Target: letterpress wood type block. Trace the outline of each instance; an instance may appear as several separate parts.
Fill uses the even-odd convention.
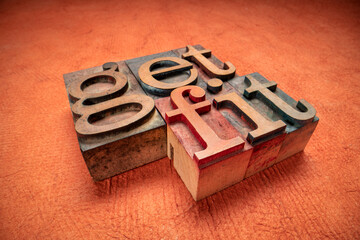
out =
[[[223,88],[226,92],[233,88],[228,84],[221,84],[218,87],[220,81],[213,81],[213,86],[208,84],[207,84],[210,79],[206,72],[208,72],[213,76],[219,76],[222,78],[229,78],[229,76],[233,76],[235,72],[235,68],[229,61],[226,67],[231,66],[231,69],[223,70],[210,63],[206,63],[202,58],[195,54],[195,48],[202,48],[199,44],[194,47],[188,46],[187,48],[193,49],[193,53],[203,61],[204,63],[201,68],[189,61],[195,59],[192,57],[185,58],[181,55],[186,53],[186,48],[182,48],[160,53],[132,59],[125,61],[128,66],[147,94],[154,99],[158,99],[164,97],[169,96],[172,91],[177,88],[188,85],[195,85],[199,86],[205,90],[211,88],[213,94],[219,93]],[[209,69],[217,74],[217,75],[212,74],[204,67],[209,67]]]
[[[308,142],[318,123],[319,119],[316,115],[316,111],[309,103],[304,100],[296,101],[278,88],[275,82],[271,82],[269,81],[258,73],[255,73],[244,76],[237,76],[229,81],[229,82],[238,92],[246,97],[253,108],[264,115],[268,120],[275,121],[282,120],[286,125],[286,135],[278,155],[274,163],[281,161],[303,150]]]
[[[169,51],[160,53],[137,58],[128,60],[125,61],[128,66],[148,96],[152,97],[154,99],[165,97],[170,95],[171,91],[179,87],[191,84],[195,85],[197,83],[198,73],[191,63],[183,59],[179,58],[171,51]]]
[[[239,77],[233,64],[229,62],[223,63],[208,50],[199,45],[193,46],[186,47],[116,63],[107,63],[102,66],[63,75],[65,80],[81,150],[90,172],[95,180],[100,180],[164,157],[167,148],[167,154],[181,178],[195,200],[199,200],[240,181],[304,149],[318,122],[315,109],[305,100],[296,101],[277,88],[276,83],[270,82],[257,73]],[[168,124],[166,130],[164,118]]]
[[[199,81],[195,84],[205,90],[207,99],[212,100],[214,97],[234,91],[233,87],[229,84],[220,79],[228,79],[234,76],[236,70],[234,66],[228,61],[226,66],[212,54],[210,50],[205,50],[205,48],[200,45],[190,46],[173,50],[174,53],[177,57],[185,59],[193,63],[193,67],[198,73],[198,77]],[[201,62],[197,61],[192,55],[190,55],[188,51],[190,48],[190,53],[200,58]],[[206,57],[202,57],[194,51],[198,50],[200,53],[205,52]],[[232,69],[223,70],[230,65]],[[200,62],[199,66],[195,63]]]
[[[280,121],[274,122],[265,120],[263,116],[252,109],[252,103],[240,94],[233,92],[237,92],[227,81],[235,81],[234,78],[238,77],[235,73],[235,69],[230,62],[224,63],[222,62],[208,50],[204,49],[200,44],[193,47],[191,45],[184,48],[173,50],[178,56],[187,57],[190,61],[194,61],[194,57],[188,58],[193,55],[200,59],[200,61],[195,59],[196,64],[195,67],[199,71],[199,75],[208,85],[208,91],[213,93],[221,80],[217,78],[214,79],[207,75],[210,71],[217,72],[217,76],[224,79],[223,85],[226,90],[221,92],[223,94],[211,95],[207,94],[211,99],[215,98],[214,103],[222,115],[232,124],[242,137],[246,139],[253,148],[252,154],[245,177],[248,177],[255,173],[260,171],[274,164],[277,158],[285,136],[284,131],[286,125]],[[253,135],[257,133],[260,133],[255,137]],[[205,55],[200,57],[200,53]]]
[[[244,148],[244,142],[239,136],[236,140],[241,141],[240,149],[236,150],[236,146],[230,146],[230,150],[226,148],[225,141],[218,137],[214,131],[203,121],[199,115],[200,109],[190,111],[194,114],[187,115],[188,117],[195,116],[191,121],[197,123],[193,126],[187,119],[188,128],[172,118],[172,121],[176,122],[174,126],[168,127],[168,135],[169,157],[171,151],[174,156],[174,166],[190,191],[193,197],[197,200],[212,194],[243,179],[249,159],[251,150],[248,145]],[[167,111],[173,109],[171,104],[175,101],[170,101],[170,97],[162,97],[178,93],[178,101],[183,104],[183,109],[191,108],[193,99],[183,97],[178,91],[184,88],[189,89],[195,88],[202,92],[205,98],[205,91],[200,88],[206,89],[211,88],[212,92],[206,92],[206,96],[210,99],[217,95],[220,95],[234,89],[228,84],[223,87],[222,81],[213,79],[214,83],[208,83],[209,78],[198,66],[193,64],[186,60],[182,59],[178,52],[171,51],[125,61],[147,94],[155,99],[156,106],[164,118]],[[222,126],[227,126],[225,131],[219,133],[227,137],[238,133],[219,113],[208,110],[204,113],[204,118],[209,120],[211,127],[218,128],[217,122]],[[197,131],[212,136],[207,138],[209,142],[196,141],[196,135],[191,135]],[[207,153],[209,157],[201,157],[198,160],[195,150],[205,148],[204,152],[211,149],[216,152]],[[199,72],[205,77],[207,82],[203,81],[199,76]],[[211,102],[206,102],[210,105],[206,106],[211,109]],[[188,90],[184,90],[185,95]],[[220,147],[217,151],[215,147]],[[238,156],[234,157],[238,151]],[[213,144],[209,147],[210,142]],[[178,142],[180,140],[183,145]],[[216,180],[213,176],[217,176]]]
[[[236,130],[216,109],[211,107],[211,102],[206,99],[204,90],[198,86],[184,86],[173,91],[169,97],[156,100],[156,106],[163,115],[167,122],[168,144],[168,157],[173,160],[173,164],[178,173],[195,200],[199,200],[238,182],[243,179],[249,162],[252,151],[251,146],[241,138]]]
[[[156,109],[153,99],[146,95],[124,61],[116,63],[107,63],[101,66],[66,74],[64,76],[65,84],[68,94],[80,147],[83,156],[90,173],[95,181],[99,181],[159,159],[166,157],[166,127],[164,121]]]
[[[255,110],[242,96],[235,92],[221,96],[214,99],[215,105],[220,111],[242,135],[246,137],[247,140],[253,148],[253,152],[246,172],[245,177],[248,177],[273,165],[275,162],[283,142],[286,135],[284,132],[286,125],[281,120],[275,121],[268,120],[260,113]]]
[[[203,198],[242,180],[244,176],[252,150],[251,146],[231,125],[214,107],[210,112],[202,113],[200,118],[198,115],[198,109],[196,114],[198,119],[195,122],[201,121],[203,125],[199,124],[192,125],[186,118],[182,119],[186,124],[176,121],[168,124],[168,156],[172,159],[175,168],[196,201]],[[194,55],[201,59],[199,66],[194,63],[193,68],[198,75],[198,79],[194,84],[204,90],[209,90],[205,92],[206,99],[210,100],[209,110],[211,107],[211,103],[214,97],[223,95],[235,91],[232,86],[218,78],[211,77],[219,77],[226,79],[235,74],[235,68],[231,67],[231,71],[222,69],[225,67],[219,65],[219,60],[215,65],[212,61],[217,59],[212,55],[207,55],[210,61],[197,56],[196,49],[204,49],[199,45],[192,47],[190,46],[172,51],[180,58],[190,49]],[[207,130],[203,130],[203,134],[208,134],[212,133],[212,137],[209,137],[214,146],[223,146],[221,137],[226,138],[230,136],[236,136],[244,142],[244,150],[239,152],[239,156],[234,157],[235,152],[230,154],[223,152],[224,156],[220,157],[213,153],[213,162],[206,163],[196,158],[196,151],[204,150],[213,148],[208,143],[204,143],[196,133],[200,131],[197,127],[204,128],[208,124]],[[156,105],[161,114],[165,117],[167,111],[171,111],[173,103],[169,97],[155,100]],[[185,97],[184,109],[197,102],[189,97]],[[208,75],[209,69],[218,75]],[[188,58],[189,62],[195,59]],[[213,131],[219,134],[220,139]],[[227,66],[232,66],[229,62]],[[225,127],[225,131],[220,130]]]
[[[198,66],[211,78],[218,78],[224,80],[232,79],[234,77],[236,69],[232,63],[226,62],[220,66],[217,64],[216,59],[212,54],[211,50],[205,49],[200,45],[193,46],[189,45],[186,48],[186,53],[181,50],[178,52],[182,52],[181,57],[194,63]]]

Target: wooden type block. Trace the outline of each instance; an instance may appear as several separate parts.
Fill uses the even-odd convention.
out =
[[[193,62],[194,68],[195,69],[196,69],[198,73],[198,77],[199,81],[197,81],[196,85],[199,86],[205,90],[207,90],[209,81],[212,80],[217,79],[215,80],[222,81],[222,80],[210,76],[205,72],[208,70],[204,70],[204,66],[200,66],[194,63]],[[206,91],[206,97],[212,101],[213,97],[221,95],[230,92],[234,91],[233,87],[225,81],[224,81],[221,87],[222,88],[215,92],[210,91]],[[207,60],[215,67],[219,69],[223,69],[224,68],[224,64],[212,54],[211,55],[207,55]],[[183,55],[187,53],[187,47],[183,47],[178,49],[172,50],[175,55],[181,59]],[[197,50],[202,51],[206,49],[200,45],[196,45],[192,47]]]
[[[250,143],[253,148],[253,153],[249,162],[248,169],[245,177],[248,177],[271,166],[275,163],[285,137],[283,129],[279,132],[273,133],[258,141],[250,141]],[[244,138],[246,138],[250,132],[257,128],[251,122],[247,121],[243,118],[240,109],[242,108],[234,108],[233,104],[224,104],[224,108],[219,108],[220,113],[227,119]],[[228,93],[237,92],[242,99],[246,103],[250,105],[250,107],[254,107],[250,101],[236,91],[229,83],[236,81],[235,77],[240,80],[235,73],[234,78],[226,79],[223,84],[225,90],[216,95],[209,92],[207,92],[207,98],[210,99],[223,96]],[[225,69],[225,64],[220,61],[217,57],[212,54],[212,55],[207,58],[211,63],[219,69]],[[203,69],[205,67],[196,65],[195,68],[199,71],[199,75],[204,82],[208,82],[212,80]],[[187,53],[187,48],[181,48],[172,51],[178,56],[180,57]],[[193,47],[200,52],[206,49],[199,44]],[[258,126],[269,126],[273,122],[265,122]]]
[[[174,50],[146,56],[132,59],[125,61],[128,66],[147,94],[154,99],[169,96],[172,90],[176,89],[176,88],[188,85],[196,85],[206,90],[207,88],[207,83],[210,79],[206,72],[196,65],[182,58],[182,54],[186,54],[186,47]],[[229,84],[224,83],[221,89],[223,89],[227,92],[233,89]],[[223,66],[212,65],[214,70],[216,68],[220,70]],[[200,45],[195,45],[193,49],[204,48]],[[214,56],[210,56],[209,60],[216,59]],[[231,71],[235,72],[234,66]],[[220,89],[216,92],[216,93],[220,93]]]
[[[198,78],[198,72],[193,68],[193,64],[176,56],[172,51],[168,51],[160,53],[137,58],[128,60],[125,61],[128,66],[146,93],[146,94],[154,99],[169,96],[172,90],[179,87],[191,84],[195,85]]]
[[[189,46],[185,47],[172,50],[172,51],[177,57],[185,59],[194,64],[195,68],[199,71],[199,76],[207,83],[210,79],[217,78],[213,76],[215,75],[210,75],[206,73],[209,72],[206,67],[210,64],[204,65],[200,64],[199,66],[195,60],[194,62],[192,58],[184,58],[183,56],[187,54],[189,49],[187,48],[192,47],[193,50],[198,50],[196,51],[201,52],[206,51],[211,53],[211,51],[205,49],[202,45],[198,44],[199,45]],[[224,69],[224,63],[219,60],[214,54],[205,54],[206,56],[207,61],[209,61],[213,67],[211,68]],[[234,73],[235,74],[236,69],[233,69]],[[232,64],[228,62],[228,63],[232,65]],[[225,81],[227,80],[222,80]]]
[[[102,66],[64,75],[81,150],[90,172],[95,180],[101,180],[146,163],[164,157],[165,147],[165,125],[154,105],[167,121],[167,150],[169,158],[173,159],[174,166],[195,200],[199,200],[254,174],[304,149],[318,122],[314,108],[304,100],[297,102],[277,88],[276,83],[268,81],[257,73],[241,77],[235,74],[236,68],[229,62],[223,63],[200,45],[196,45],[116,63],[107,63]],[[211,110],[212,102],[215,107]]]
[[[252,153],[252,148],[239,134],[236,130],[215,108],[211,108],[211,102],[204,99],[205,93],[199,86],[187,86],[178,89],[172,92],[172,99],[168,97],[155,100],[157,108],[163,117],[167,119],[168,153],[169,158],[173,160],[173,164],[179,175],[195,200],[199,200],[238,182],[243,179]],[[185,97],[183,101],[178,99],[184,94]],[[178,106],[175,110],[172,104]]]
[[[248,75],[271,90],[274,95],[282,100],[281,107],[287,106],[283,109],[292,108],[289,110],[294,111],[293,117],[289,117],[285,112],[279,109],[267,100],[261,94],[251,98],[252,99],[247,99],[250,105],[259,112],[263,114],[268,119],[274,121],[281,120],[285,122],[287,126],[285,130],[286,134],[285,138],[278,155],[274,163],[281,161],[301,151],[303,151],[318,123],[319,119],[315,114],[315,110],[305,101],[301,100],[298,102],[289,96],[280,89],[276,87],[276,83],[269,81],[258,73],[253,73]],[[250,81],[243,76],[235,76],[234,78],[228,81],[241,95],[245,94],[250,95],[245,90],[250,88]],[[299,116],[296,112],[302,114],[307,112],[307,115]],[[297,116],[300,120],[299,121],[295,120]]]
[[[218,78],[224,80],[230,79],[234,77],[236,69],[234,65],[230,62],[226,62],[220,67],[212,61],[211,60],[212,55],[211,50],[202,48],[203,47],[199,45],[196,47],[189,45],[186,48],[186,52],[182,54],[181,55],[182,58],[190,61],[195,63],[211,78]]]
[[[241,134],[243,136],[247,137],[247,140],[253,148],[253,152],[246,171],[245,178],[250,176],[271,166],[274,164],[286,135],[284,132],[286,125],[281,120],[273,121],[267,119],[249,105],[243,97],[237,93],[232,93],[215,98],[214,102],[216,106],[226,118]]]
[[[68,93],[70,105],[73,113],[75,127],[81,151],[90,173],[95,181],[99,181],[162,158],[166,156],[166,128],[165,123],[155,107],[153,99],[146,95],[124,61],[115,63],[107,63],[101,66],[66,74],[64,74],[65,85]]]
[[[263,143],[251,143],[255,148],[251,159],[249,165],[246,178],[274,164],[303,150],[315,129],[318,122],[318,117],[311,117],[315,114],[315,110],[305,101],[301,100],[297,102],[274,85],[270,86],[276,95],[283,99],[286,104],[282,104],[284,108],[293,113],[294,118],[290,118],[285,112],[278,108],[276,109],[263,99],[258,99],[251,96],[252,99],[246,98],[243,94],[245,90],[249,88],[249,84],[245,83],[245,76],[240,77],[236,74],[231,78],[225,78],[224,86],[227,88],[227,92],[232,92],[231,88],[227,87],[228,84],[235,88],[238,93],[250,106],[254,108],[269,120],[274,121],[283,120],[287,125],[285,131],[287,136],[281,136],[273,135],[274,140],[270,138],[266,140],[273,143],[264,141]],[[232,110],[226,109],[220,111],[235,127],[240,132],[246,135],[250,129],[246,127],[248,124],[243,124],[242,120]],[[207,55],[207,59],[220,70],[226,68],[224,63],[213,55]],[[211,79],[202,68],[205,66],[199,65],[197,68],[200,76],[206,83]],[[251,76],[256,76],[260,83],[268,84],[270,82],[257,73],[251,74]],[[187,48],[172,50],[179,56],[186,56]],[[200,44],[192,47],[200,52],[207,52]],[[299,112],[309,110],[307,115]],[[271,149],[265,150],[271,145]],[[254,90],[252,95],[257,94]],[[260,149],[265,146],[264,150]]]

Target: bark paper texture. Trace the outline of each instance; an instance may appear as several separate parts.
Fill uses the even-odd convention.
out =
[[[0,239],[325,239],[360,239],[360,180],[359,176],[360,162],[360,83],[360,37],[359,18],[360,6],[358,2],[301,1],[292,3],[285,1],[268,2],[241,1],[179,1],[111,1],[104,2],[82,1],[51,2],[45,1],[0,1],[0,65],[1,69],[0,134]],[[167,158],[155,162],[99,183],[94,183],[81,156],[65,89],[62,74],[101,65],[106,62],[124,60],[178,48],[197,43],[204,45],[223,61],[232,61],[239,76],[256,72],[277,83],[279,88],[295,99],[304,98],[314,106],[320,121],[305,151],[208,198],[195,202]]]

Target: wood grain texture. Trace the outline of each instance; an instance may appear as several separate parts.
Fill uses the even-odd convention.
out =
[[[285,131],[287,135],[286,135],[278,156],[272,161],[275,163],[279,162],[299,152],[303,151],[310,139],[319,121],[319,119],[314,112],[312,116],[313,120],[309,120],[301,126],[288,121],[289,120],[287,116],[277,109],[273,109],[267,102],[262,99],[253,98],[249,99],[244,97],[246,89],[249,89],[249,82],[245,81],[246,76],[236,76],[227,82],[235,88],[239,95],[240,95],[255,109],[270,121],[277,121],[282,120],[286,125]],[[303,113],[299,110],[295,110],[298,102],[278,87],[277,87],[275,91],[270,93],[281,101],[281,103],[294,112]],[[271,83],[266,78],[258,73],[253,73],[246,75],[250,78],[256,79],[259,84],[263,84],[265,85]]]
[[[197,201],[213,194],[242,180],[245,175],[253,149],[231,124],[219,111],[214,108],[200,115],[195,112],[196,106],[206,101],[195,103],[188,107],[188,111],[184,114],[189,121],[176,121],[172,122],[168,120],[168,116],[174,111],[170,98],[174,101],[174,92],[170,95],[172,96],[156,100],[156,106],[159,111],[166,120],[168,125],[167,132],[168,156],[172,159],[174,167],[195,200]],[[186,86],[175,90],[181,93],[184,88],[200,88],[193,86]],[[177,109],[183,111],[185,106],[181,106]],[[190,117],[188,116],[197,114],[197,118]],[[200,156],[206,156],[206,158],[198,157]],[[234,147],[233,143],[237,143]]]
[[[271,136],[267,137],[262,140],[251,144],[253,150],[245,176],[245,178],[249,177],[273,165],[278,162],[278,158],[280,150],[283,145],[286,135],[286,134],[281,132],[276,134],[272,134]],[[245,140],[247,135],[253,130],[245,120],[240,117],[238,113],[229,108],[221,108],[219,111],[234,127]],[[300,137],[297,134],[294,138]],[[286,149],[291,149],[288,145]],[[249,141],[246,143],[250,145]],[[287,144],[291,146],[291,143]],[[297,140],[300,142],[302,140]]]
[[[303,127],[294,125],[287,123],[286,132],[290,134],[279,136],[273,136],[277,139],[273,139],[269,142],[264,141],[260,144],[255,144],[254,154],[252,155],[246,176],[246,178],[281,161],[301,151],[303,151],[316,127],[318,122],[318,117],[315,117],[314,121]],[[212,94],[211,92],[207,92],[207,97],[211,99],[218,98],[223,98],[227,93],[237,92],[238,95],[252,107],[254,108],[268,120],[274,123],[280,124],[285,120],[280,114],[275,112],[267,105],[262,101],[258,99],[248,99],[243,96],[244,90],[250,86],[245,81],[245,76],[240,76],[236,73],[233,78],[227,80],[224,84],[224,89],[217,94]],[[220,109],[220,111],[223,115],[243,136],[247,136],[250,131],[253,130],[247,123],[240,118],[239,114],[227,109]],[[292,107],[295,107],[297,102],[278,87],[275,92],[276,96],[278,96]],[[194,66],[198,71],[200,80],[197,85],[204,88],[203,82],[208,82],[211,78],[203,71],[204,67],[200,67],[196,65]],[[219,69],[224,68],[224,63],[212,53],[208,58],[208,60],[211,64]],[[255,77],[260,83],[267,84],[269,81],[258,73],[249,74],[249,77]],[[179,57],[186,55],[187,48],[182,48],[176,49],[172,51]],[[198,51],[204,51],[204,47],[200,45],[195,45],[194,48]],[[271,124],[261,124],[268,127]]]
[[[106,73],[102,66],[82,70],[66,74],[64,74],[64,79],[74,120],[75,127],[78,137],[79,146],[91,176],[96,181],[100,181],[159,159],[166,157],[166,126],[164,121],[156,109],[152,98],[146,96],[140,85],[132,74],[125,62],[121,61],[110,65],[117,68],[116,73],[118,77],[115,81],[114,86],[106,81],[99,82],[99,78],[114,76],[114,72]],[[103,99],[96,101],[94,96],[107,96],[106,91],[110,91],[117,86],[117,85],[122,84],[120,95],[117,94],[109,99]],[[85,111],[88,111],[87,116],[91,116],[98,114],[98,112],[105,112],[93,124],[89,124],[90,118],[85,115]],[[90,129],[94,129],[99,133],[95,134],[79,134],[79,126],[83,128],[82,132],[86,132]],[[86,89],[81,89],[81,86],[90,80],[93,80],[87,88],[92,88],[92,92]],[[91,98],[94,103],[90,105],[84,105],[83,102],[87,101]],[[74,89],[78,90],[76,102],[73,98]],[[119,125],[124,125],[123,129],[114,129],[114,125],[118,128]],[[106,109],[114,109],[118,110],[109,111]],[[124,105],[128,107],[121,107]]]
[[[182,141],[194,142],[194,138],[190,132],[186,130],[186,126],[179,124],[176,126],[167,126],[168,151],[168,155],[171,159],[174,167],[187,188],[194,199],[194,200],[198,201],[243,180],[245,176],[251,155],[253,150],[250,146],[246,146],[243,150],[234,154],[228,154],[231,156],[222,157],[221,161],[219,161],[209,164],[205,167],[199,167],[197,162],[193,158],[182,143]]]
[[[112,1],[108,2],[76,1],[0,1],[0,63],[1,68],[0,105],[0,185],[0,239],[325,239],[360,239],[360,216],[359,139],[360,126],[359,71],[360,53],[359,2],[303,1],[299,2],[237,1],[226,2],[185,0],[181,2],[161,1]],[[77,145],[77,139],[62,77],[64,73],[101,65],[105,62],[132,58],[183,47],[200,42],[221,59],[232,62],[240,75],[256,72],[277,82],[282,90],[295,99],[303,98],[313,104],[321,121],[304,151],[209,198],[195,202],[167,158],[149,164],[100,183],[93,183]]]
[[[202,147],[203,149],[199,151],[189,150],[187,152],[194,152],[193,157],[197,162],[200,168],[204,165],[217,159],[244,148],[244,140],[234,134],[235,130],[216,109],[212,108],[211,102],[205,98],[205,90],[197,86],[183,86],[185,87],[178,88],[171,92],[170,99],[167,99],[167,103],[171,105],[170,111],[159,111],[165,115],[166,124],[170,125],[177,122],[181,122],[185,123]],[[209,115],[208,119],[210,123],[210,126],[200,115],[206,116]],[[222,132],[222,138],[216,132]],[[178,136],[180,140],[183,137]],[[186,144],[185,139],[183,144]],[[191,145],[190,148],[194,148]]]

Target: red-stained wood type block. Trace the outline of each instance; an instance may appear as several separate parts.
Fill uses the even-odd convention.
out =
[[[244,178],[246,171],[252,152],[252,147],[239,134],[229,121],[220,114],[205,97],[205,91],[197,86],[186,86],[177,89],[172,92],[170,97],[163,98],[155,100],[156,105],[163,117],[167,119],[168,153],[169,158],[173,160],[173,164],[179,175],[195,200],[199,200],[223,189],[240,181]]]
[[[256,141],[249,141],[253,148],[253,153],[249,162],[248,169],[245,177],[248,177],[271,166],[275,163],[285,137],[284,131],[285,124],[281,122],[277,122],[278,126],[281,125],[281,130],[276,132],[269,131],[267,135]],[[251,111],[252,114],[246,119],[244,119],[244,115],[241,110],[243,107],[252,108],[253,106],[250,101],[240,94],[238,94],[242,103],[239,103],[237,107],[234,104],[227,101],[223,104],[224,108],[219,109],[220,113],[231,123],[242,136],[246,138],[250,132],[261,127],[267,127],[272,126],[273,121],[260,121],[259,124],[253,124],[252,120],[260,119],[264,113],[261,112]],[[207,97],[212,99],[220,96],[220,98],[226,94],[237,91],[227,82],[231,82],[237,75],[233,73],[232,78],[225,78],[223,85],[226,90],[220,92],[220,94],[214,94],[210,91],[207,92]],[[226,68],[232,63],[225,64],[212,54],[208,54],[206,59],[210,62],[213,68],[222,69]],[[208,83],[213,79],[207,75],[208,71],[203,64],[195,65],[195,68],[199,71],[199,75],[203,81]],[[177,56],[181,57],[186,56],[189,47],[172,50]],[[200,45],[192,46],[192,53],[195,49],[199,52],[210,52],[206,49]]]
[[[237,130],[241,135],[246,137],[247,140],[253,148],[253,152],[246,172],[245,177],[248,177],[273,165],[275,162],[283,142],[286,135],[284,132],[286,125],[281,120],[273,121],[267,119],[253,108],[247,102],[242,96],[235,92],[233,92],[228,94],[217,97],[213,100],[215,105],[225,117]]]
[[[166,124],[155,107],[154,100],[146,95],[124,61],[115,63],[107,63],[101,66],[66,74],[64,74],[65,85],[68,93],[70,105],[81,151],[90,173],[95,181],[99,181],[162,158],[166,156]]]
[[[245,76],[240,77],[236,74],[223,78],[227,82],[224,82],[224,86],[230,85],[235,88],[239,94],[250,106],[254,108],[262,115],[270,121],[275,121],[282,120],[287,125],[285,131],[287,136],[280,136],[272,135],[277,138],[273,140],[274,146],[269,157],[257,157],[265,152],[264,150],[257,154],[258,151],[254,150],[254,155],[250,161],[249,169],[245,177],[247,177],[303,150],[308,142],[317,125],[319,119],[315,115],[315,109],[308,103],[304,100],[296,101],[289,96],[280,89],[276,87],[276,83],[270,82],[263,77],[259,73],[250,74],[249,79],[245,79]],[[233,64],[229,63],[225,64],[200,45],[173,50],[176,55],[194,61],[187,53],[190,48],[191,56],[196,49],[198,53],[202,53],[214,68],[221,69],[226,69]],[[241,126],[240,119],[236,119],[236,114],[220,110],[227,119],[236,127],[239,132],[246,134],[246,125]],[[195,60],[196,66],[203,81],[208,82],[210,78],[207,73],[206,65],[202,64]],[[227,92],[232,92],[231,88],[227,87]],[[251,81],[253,81],[253,85],[250,89]],[[265,142],[263,145],[268,146]],[[202,61],[206,61],[203,57]],[[255,76],[255,80],[251,78]],[[272,103],[273,100],[277,104]]]
[[[274,121],[282,120],[286,125],[286,135],[276,159],[275,163],[279,162],[299,152],[303,151],[314,131],[318,123],[319,119],[316,115],[315,109],[308,103],[304,100],[296,101],[277,87],[276,83],[269,81],[258,73],[253,73],[246,76],[236,76],[232,79],[228,81],[238,92],[241,95],[245,96],[249,104],[255,109],[269,120]]]
[[[234,89],[228,82],[223,82],[217,78],[212,78],[207,74],[208,72],[207,66],[211,65],[212,68],[223,69],[228,67],[213,55],[207,55],[206,61],[208,61],[208,64],[200,64],[195,61],[194,68],[198,71],[200,79],[196,85],[208,90],[206,94],[207,99],[213,100],[214,98],[219,100],[228,94],[232,95],[235,94],[239,99],[231,104],[227,104],[230,99],[224,99],[224,104],[218,104],[219,109],[222,114],[234,127],[238,131],[238,135],[245,139],[248,136],[250,136],[249,143],[246,141],[247,146],[253,149],[247,168],[247,171],[244,177],[247,177],[272,165],[276,159],[285,136],[284,131],[286,125],[281,121],[276,122],[268,121],[264,118],[247,104],[247,100],[243,97],[236,94]],[[179,57],[183,57],[190,49],[194,53],[195,50],[199,52],[209,52],[209,50],[204,50],[203,46],[197,45],[196,46],[177,49],[172,51]],[[174,166],[177,161],[176,156],[174,159]],[[220,106],[225,106],[225,108],[220,108]],[[201,184],[197,186],[201,189]],[[229,77],[223,79],[229,80]],[[204,84],[202,83],[206,83],[206,89]],[[243,116],[247,116],[246,120]],[[168,133],[168,139],[170,134],[172,133]],[[158,101],[155,102],[158,106]],[[229,62],[227,66],[231,65]],[[159,111],[163,114],[162,110]],[[248,115],[244,114],[245,111]],[[193,59],[188,60],[193,61]]]

